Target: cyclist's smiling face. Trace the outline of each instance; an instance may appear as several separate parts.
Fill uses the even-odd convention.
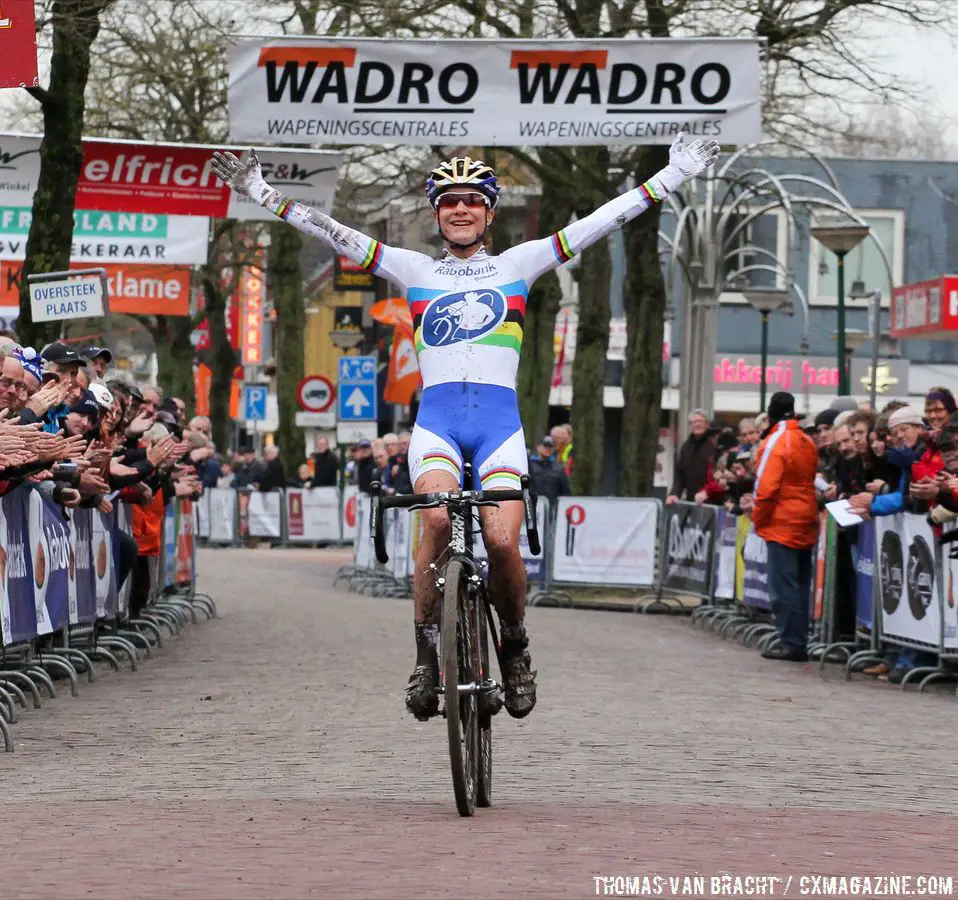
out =
[[[469,244],[481,236],[485,230],[493,221],[494,213],[487,205],[484,195],[475,190],[446,191],[437,199],[436,217],[443,237],[448,241],[458,244]]]

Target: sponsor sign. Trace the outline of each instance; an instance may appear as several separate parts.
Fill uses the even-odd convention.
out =
[[[83,140],[83,158],[75,201],[76,209],[262,221],[274,221],[276,216],[225,186],[212,172],[211,162],[214,151],[228,149],[240,156],[249,148],[111,140],[88,138]],[[332,206],[342,154],[328,151],[263,149],[257,151],[265,179],[276,189],[309,206],[328,212]],[[0,207],[31,207],[39,176],[39,136],[19,134],[0,134]]]
[[[38,68],[36,30],[34,0],[4,0],[0,5],[0,88],[38,87]]]
[[[627,586],[651,586],[655,581],[655,564],[659,502],[648,499],[614,498],[561,497],[558,502],[555,533],[553,573],[556,582]]]
[[[450,145],[573,145],[668,144],[682,130],[692,136],[713,137],[725,144],[749,143],[761,138],[760,43],[752,39],[648,39],[541,41],[479,40],[399,40],[300,38],[237,42],[229,51],[229,106],[231,139],[283,143]]]
[[[56,280],[45,281],[29,284],[29,291],[33,322],[45,322],[99,316],[103,315],[103,282],[100,275],[88,275]]]
[[[665,557],[663,565],[662,585],[664,589],[705,597],[709,596],[712,583],[713,549],[716,531],[716,507],[694,504],[676,503],[665,506]]]
[[[75,508],[72,513],[72,518],[75,552],[75,577],[77,596],[77,619],[75,623],[71,620],[71,624],[88,623],[94,621],[96,614],[96,590],[94,578],[92,539],[92,520],[93,510],[89,508]]]
[[[195,524],[192,501],[188,499],[179,499],[177,510],[178,523],[177,534],[176,567],[175,579],[178,585],[187,585],[193,583],[193,567]]]
[[[736,550],[737,518],[723,509],[717,509],[717,531],[719,538],[715,567],[714,590],[714,598],[730,600],[735,598]]]
[[[770,393],[779,390],[796,392],[808,390],[809,394],[834,395],[838,385],[838,367],[832,357],[808,357],[796,355],[770,358],[766,367],[766,384]],[[721,355],[716,357],[713,379],[714,386],[724,391],[756,392],[761,384],[761,357],[757,355]],[[892,397],[907,396],[910,365],[908,359],[879,359],[875,391],[879,396]],[[852,393],[867,394],[871,386],[871,361],[853,357],[850,366]]]
[[[896,514],[875,519],[880,595],[882,611],[882,637],[893,643],[916,644],[938,647],[941,635],[941,608],[936,574],[934,534],[924,515]]]
[[[337,255],[335,259],[334,276],[334,290],[341,292],[358,290],[359,291],[373,291],[375,287],[375,274],[365,271],[362,267],[345,256]]]
[[[953,652],[958,649],[958,603],[956,603],[956,594],[958,594],[958,542],[948,542],[942,545],[944,581],[942,588],[942,598],[941,605],[943,617],[943,645],[945,649]],[[945,525],[943,530],[945,534],[952,534],[958,527],[955,522]]]
[[[858,526],[858,558],[855,566],[856,572],[856,620],[858,627],[870,630],[873,625],[875,563],[875,520],[867,519]]]
[[[22,487],[0,497],[0,619],[2,623],[3,646],[31,639],[37,635],[37,620],[33,592],[33,563],[28,532],[27,511],[27,501],[28,489]]]
[[[246,265],[242,270],[236,294],[241,311],[240,332],[242,360],[243,365],[259,365],[263,363],[263,334],[264,316],[263,309],[265,284],[262,268]]]
[[[48,634],[66,626],[77,617],[76,573],[74,551],[71,544],[70,525],[56,505],[32,491],[29,495],[28,530],[33,562],[33,583],[38,635]]]
[[[205,490],[204,495],[209,495],[209,540],[213,543],[232,543],[236,537],[237,494],[234,490],[227,488],[215,488]]]
[[[83,211],[74,212],[74,228],[70,262],[117,262],[201,264],[206,262],[209,237],[209,218],[178,216],[162,216],[150,214]],[[0,206],[0,260],[23,260],[33,211],[28,207]]]
[[[891,306],[890,337],[898,339],[903,339],[919,337],[926,339],[954,339],[958,330],[958,276],[943,276],[939,278],[897,287],[892,290]]]
[[[248,534],[252,537],[279,539],[281,535],[282,507],[283,493],[279,491],[269,492],[254,491],[248,494],[247,516],[248,520]]]
[[[147,315],[189,316],[191,269],[187,266],[163,266],[131,264],[105,264],[99,267],[106,269],[109,299],[111,312]],[[18,312],[19,293],[22,276],[22,265],[17,262],[2,262],[0,266],[0,311],[7,309]],[[89,267],[82,264],[73,264],[70,268],[80,270]]]
[[[765,609],[772,609],[767,587],[768,576],[767,545],[754,531],[750,520],[746,520],[744,540],[741,544],[742,566],[742,601],[745,605]],[[739,517],[741,522],[745,517]]]
[[[527,580],[534,582],[540,582],[544,580],[545,574],[545,564],[544,552],[537,557],[532,553],[528,541],[528,535],[524,526],[520,532],[519,543],[520,554],[526,571]],[[550,520],[550,507],[548,499],[544,497],[538,497],[536,505],[536,521],[542,547],[547,543],[548,524]],[[479,559],[489,559],[479,524],[474,525],[474,558]],[[405,514],[405,510],[398,510]]]
[[[288,538],[289,542],[332,542],[340,539],[340,515],[339,492],[334,486],[309,489],[287,489],[285,493],[287,509]]]

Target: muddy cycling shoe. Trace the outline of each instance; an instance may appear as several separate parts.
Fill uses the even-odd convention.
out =
[[[531,670],[531,658],[528,650],[521,647],[509,648],[502,646],[502,670],[505,708],[513,718],[523,718],[531,712],[536,703],[535,671]]]
[[[438,666],[428,665],[417,665],[410,677],[406,692],[406,707],[414,715],[416,719],[423,722],[437,715],[439,711],[438,676]]]

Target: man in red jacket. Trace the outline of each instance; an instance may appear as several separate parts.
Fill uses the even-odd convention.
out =
[[[780,637],[780,645],[764,652],[762,656],[769,659],[806,662],[812,556],[818,533],[818,505],[815,486],[818,456],[814,442],[801,429],[795,417],[794,396],[786,392],[776,392],[768,405],[769,427],[759,448],[751,515],[754,530],[767,544],[768,589]]]

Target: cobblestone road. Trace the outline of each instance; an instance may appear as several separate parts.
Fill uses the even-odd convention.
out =
[[[420,725],[403,713],[402,692],[413,656],[410,601],[364,597],[331,588],[342,553],[293,550],[203,552],[203,587],[216,597],[222,618],[190,627],[134,672],[104,672],[98,681],[25,714],[15,727],[16,753],[0,755],[0,794],[5,800],[0,898],[97,898],[594,897],[594,875],[925,872],[955,873],[958,782],[952,775],[958,712],[952,695],[908,696],[885,685],[851,683],[813,667],[774,663],[676,620],[605,612],[532,609],[529,614],[541,701],[529,720],[496,719],[495,806],[466,821],[457,816],[452,797],[442,720]]]

